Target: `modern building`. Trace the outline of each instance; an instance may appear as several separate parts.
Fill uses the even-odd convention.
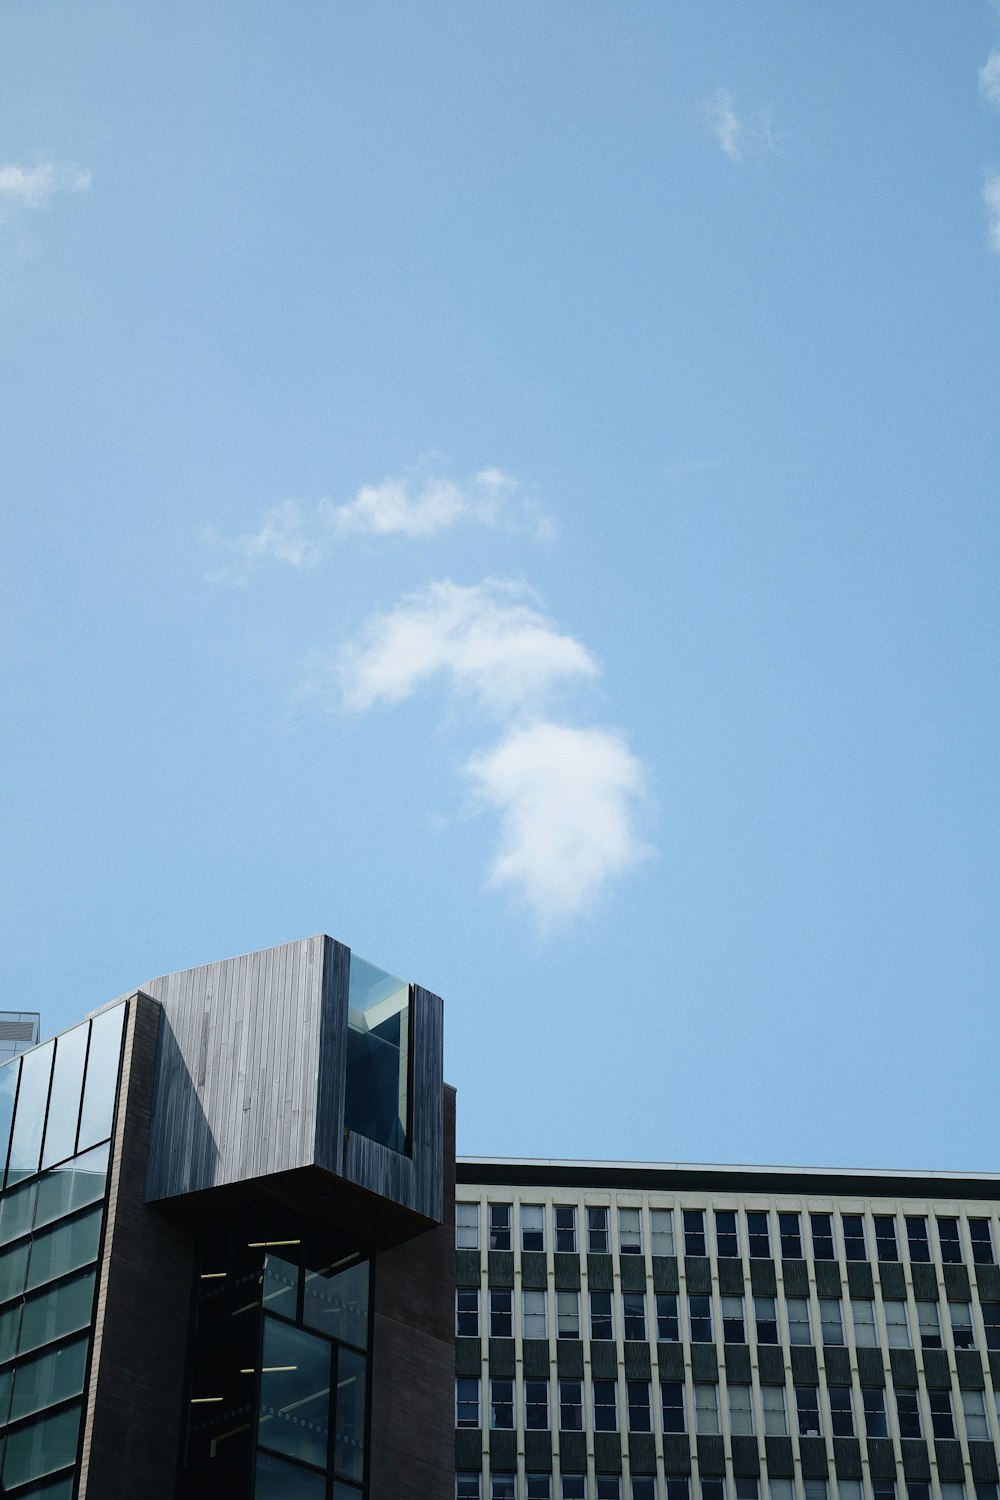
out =
[[[456,1494],[459,1500],[997,1500],[1000,1372],[1000,1178],[994,1176],[462,1158],[456,1169]]]
[[[0,1489],[11,1500],[447,1500],[454,1490],[452,1457],[454,1096],[442,1083],[442,1006],[437,996],[373,967],[327,936],[154,980],[0,1067]]]
[[[0,1064],[36,1045],[39,1039],[40,1017],[38,1013],[28,1012],[0,1011]]]

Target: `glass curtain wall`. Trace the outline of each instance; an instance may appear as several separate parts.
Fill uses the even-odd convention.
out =
[[[90,1354],[92,1313],[104,1220],[110,1141],[114,1122],[126,1005],[121,1004],[0,1066],[0,1473],[3,1495],[20,1500],[71,1500],[75,1483],[83,1394]]]

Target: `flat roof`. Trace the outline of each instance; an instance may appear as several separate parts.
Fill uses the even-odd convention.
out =
[[[578,1185],[624,1190],[760,1192],[764,1193],[856,1197],[896,1197],[1000,1200],[1000,1174],[923,1170],[620,1161],[459,1156],[456,1163],[458,1184],[537,1187]]]

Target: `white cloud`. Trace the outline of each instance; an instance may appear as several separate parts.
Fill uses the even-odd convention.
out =
[[[310,568],[326,558],[340,541],[351,536],[395,536],[410,539],[425,539],[462,523],[489,527],[501,524],[526,527],[542,540],[553,535],[553,524],[530,503],[517,480],[496,468],[485,468],[463,484],[435,477],[420,484],[391,477],[376,485],[363,486],[349,501],[338,504],[323,499],[309,512],[292,500],[268,511],[256,531],[227,539],[211,528],[202,533],[204,541],[229,553],[230,565],[209,576],[213,582],[244,582],[263,561],[275,561],[299,568]]]
[[[978,76],[980,92],[995,107],[1000,108],[1000,51],[993,50]]]
[[[726,156],[735,163],[774,152],[775,144],[771,121],[773,110],[767,106],[751,116],[741,117],[737,112],[734,96],[728,88],[720,86],[704,102],[705,114],[709,130]]]
[[[438,675],[485,707],[504,716],[526,712],[543,702],[557,685],[570,680],[596,677],[599,668],[590,653],[526,600],[531,597],[524,585],[490,578],[475,586],[461,586],[445,580],[403,599],[394,609],[371,618],[359,639],[325,658],[313,658],[304,691],[329,694],[331,683],[349,709],[365,710],[380,702],[397,703],[412,695],[420,684]]]
[[[91,173],[67,168],[58,168],[50,164],[27,168],[14,164],[0,165],[0,201],[14,204],[31,209],[39,209],[58,191],[84,192],[88,190],[93,182]]]
[[[600,728],[573,728],[545,721],[511,731],[494,750],[470,759],[465,771],[477,784],[479,796],[500,813],[500,843],[489,869],[490,884],[511,890],[526,902],[544,927],[590,908],[612,880],[625,874],[651,854],[636,832],[636,806],[645,794],[645,775],[641,764],[618,733]]]
[[[982,191],[983,200],[989,216],[988,233],[988,242],[991,249],[1000,255],[1000,173],[994,172],[986,176]]]

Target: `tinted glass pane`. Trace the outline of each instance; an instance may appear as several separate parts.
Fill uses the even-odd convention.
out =
[[[365,1357],[343,1348],[339,1351],[337,1371],[335,1472],[350,1479],[364,1480],[364,1444],[366,1362]]]
[[[21,1080],[13,1126],[7,1178],[8,1185],[36,1172],[39,1164],[43,1129],[55,1043],[49,1042],[24,1054],[21,1060]]]
[[[40,1227],[103,1197],[107,1178],[109,1147],[104,1145],[44,1173],[37,1181],[37,1199],[34,1215],[34,1226]]]
[[[10,1420],[14,1421],[46,1407],[55,1405],[82,1392],[89,1339],[85,1337],[71,1344],[24,1361],[16,1369]]]
[[[75,1481],[73,1475],[35,1485],[19,1493],[18,1500],[73,1500],[73,1494]]]
[[[332,1348],[322,1340],[272,1319],[266,1319],[265,1324],[258,1437],[259,1444],[325,1469],[327,1463]]]
[[[255,1500],[325,1500],[326,1482],[323,1477],[302,1469],[266,1454],[258,1454],[256,1468]]]
[[[12,1385],[13,1370],[9,1368],[0,1372],[0,1425],[5,1425],[8,1419],[9,1407]]]
[[[265,1259],[263,1289],[263,1299],[265,1310],[275,1312],[293,1320],[297,1314],[297,1297],[299,1270],[298,1266],[268,1251]]]
[[[90,1026],[89,1022],[75,1028],[56,1039],[56,1051],[52,1079],[52,1088],[41,1166],[46,1167],[75,1155],[77,1126],[82,1091],[84,1067]]]
[[[362,1492],[354,1487],[340,1482],[335,1482],[333,1490],[333,1500],[362,1500]]]
[[[59,1470],[75,1461],[81,1409],[77,1406],[51,1417],[41,1418],[28,1426],[8,1434],[3,1466],[3,1483],[8,1488]]]
[[[36,1181],[29,1181],[6,1193],[0,1201],[0,1244],[5,1244],[30,1230],[33,1222],[36,1188]]]
[[[18,1058],[3,1065],[0,1069],[0,1182],[2,1182],[7,1155],[20,1067],[20,1059]]]
[[[27,1300],[24,1305],[20,1329],[19,1352],[24,1353],[87,1326],[90,1322],[96,1273],[92,1270],[69,1282]]]
[[[97,1205],[80,1217],[41,1231],[32,1241],[27,1283],[29,1290],[87,1264],[97,1258],[103,1212],[103,1205]]]
[[[95,1017],[92,1022],[79,1135],[79,1150],[83,1151],[110,1137],[113,1123],[125,1006],[119,1005]]]
[[[303,1320],[308,1325],[330,1336],[364,1348],[367,1344],[368,1312],[368,1283],[369,1265],[367,1261],[361,1261],[341,1271],[306,1271]]]
[[[22,1241],[0,1252],[0,1294],[5,1300],[20,1295],[24,1289],[27,1272],[29,1241]]]
[[[21,1319],[21,1304],[17,1302],[0,1313],[0,1361],[12,1358],[17,1351],[17,1342]]]
[[[345,1126],[402,1153],[406,1149],[409,1024],[409,985],[352,954],[350,962],[345,1109]]]

